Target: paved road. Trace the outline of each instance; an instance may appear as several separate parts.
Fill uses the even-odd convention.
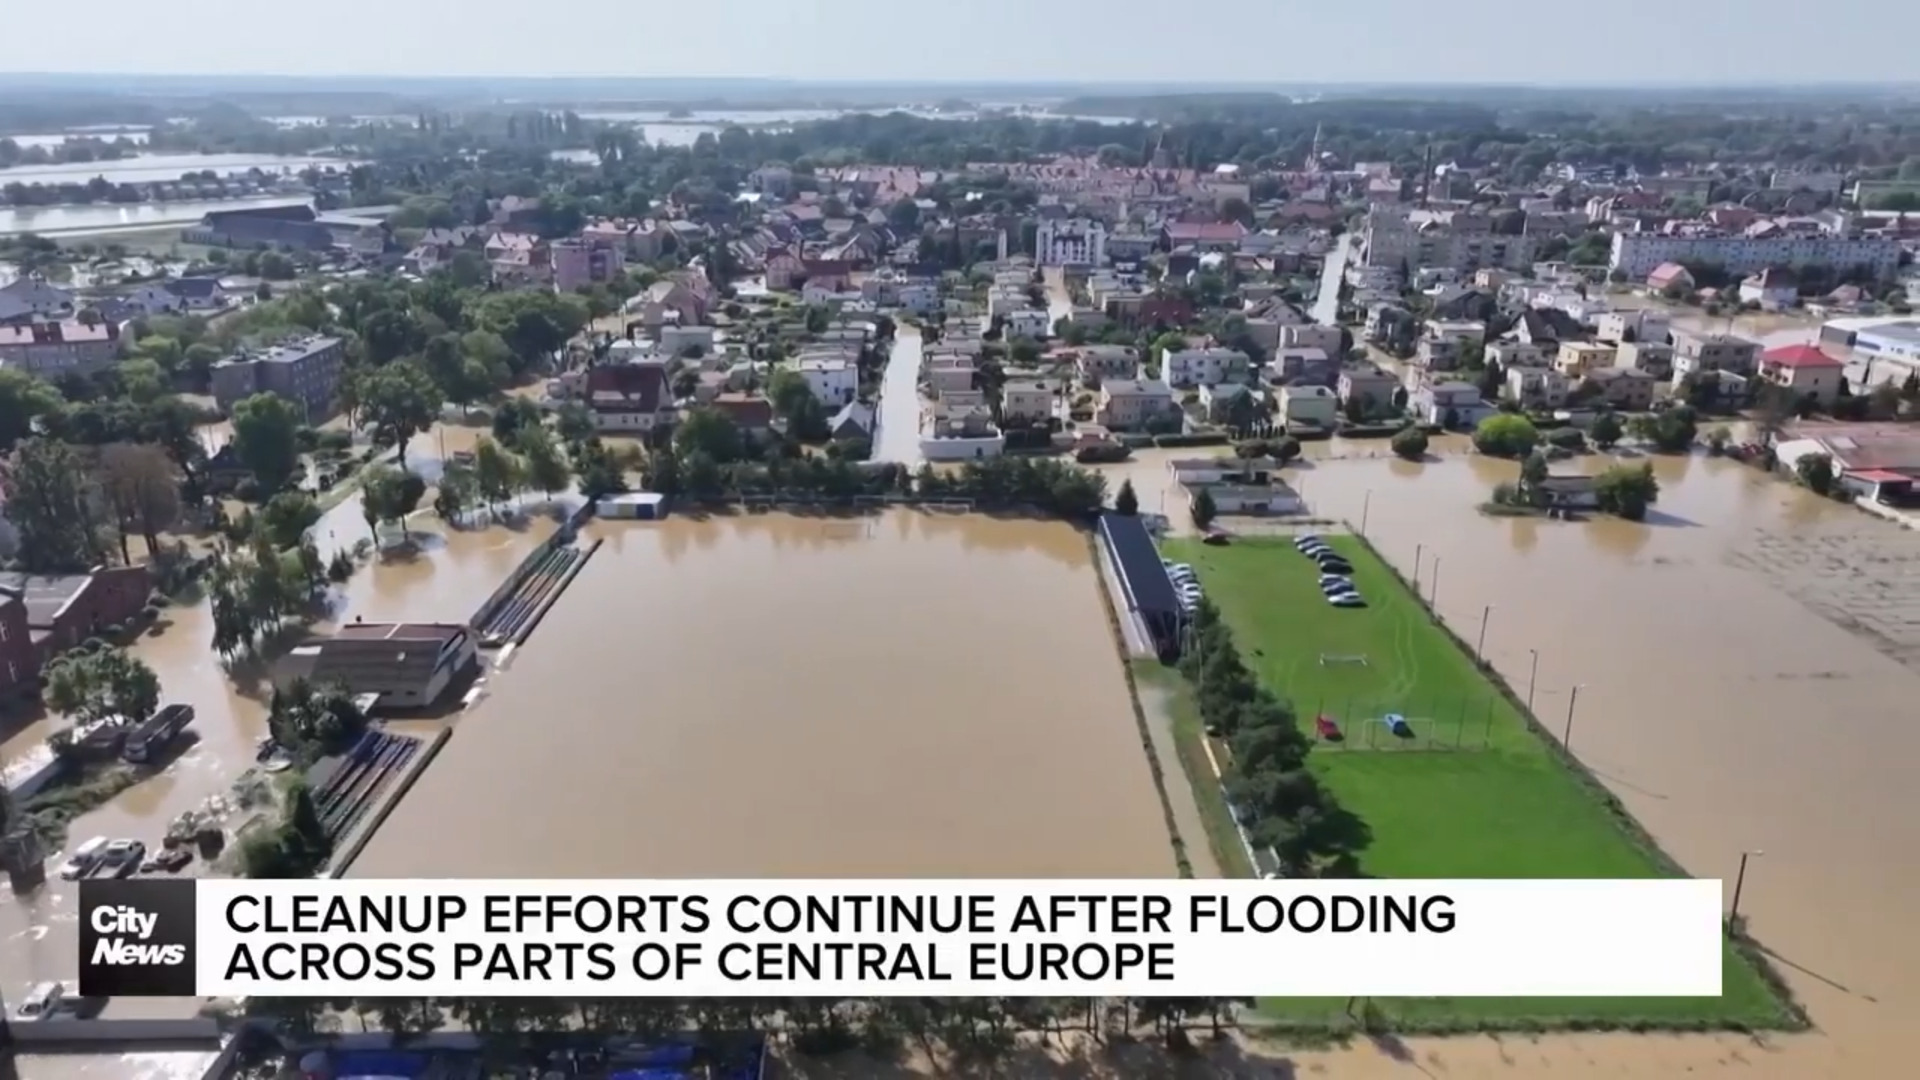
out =
[[[898,324],[890,357],[884,372],[878,404],[873,460],[915,466],[922,461],[920,446],[921,408],[918,387],[921,360],[922,336],[917,328]]]

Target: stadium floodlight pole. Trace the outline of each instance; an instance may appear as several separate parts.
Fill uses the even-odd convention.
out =
[[[1529,648],[1528,650],[1531,655],[1531,660],[1528,686],[1527,705],[1529,713],[1533,713],[1534,703],[1534,697],[1539,657],[1537,649]]]
[[[1764,856],[1764,850],[1742,850],[1728,916],[1730,922],[1737,922],[1739,915],[1739,907],[1748,864],[1750,857]]]
[[[1361,536],[1365,538],[1370,506],[1371,491],[1370,489],[1365,492],[1363,500],[1362,516],[1359,531]]]
[[[1476,646],[1476,659],[1484,660],[1484,644],[1490,613],[1494,605],[1490,603],[1484,606],[1480,629]]]
[[[1430,585],[1430,590],[1428,603],[1431,610],[1437,617],[1437,594],[1438,572],[1441,561],[1440,557],[1436,555],[1433,564],[1433,575]]]
[[[1423,542],[1416,545],[1416,556],[1412,581],[1417,599],[1420,575],[1421,563],[1424,547]]]
[[[1563,732],[1563,748],[1571,754],[1571,731],[1573,726],[1578,695],[1581,685],[1577,684],[1571,688],[1568,709]]]

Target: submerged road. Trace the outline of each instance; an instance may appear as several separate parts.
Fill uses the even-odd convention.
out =
[[[915,466],[921,463],[921,406],[918,387],[923,339],[918,328],[900,323],[897,327],[891,353],[884,372],[877,410],[873,460]]]
[[[1346,232],[1339,237],[1334,248],[1325,256],[1318,294],[1312,309],[1312,316],[1318,323],[1329,326],[1338,326],[1338,301],[1340,284],[1351,255],[1352,232]]]

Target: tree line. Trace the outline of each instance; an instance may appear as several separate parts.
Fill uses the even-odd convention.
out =
[[[1244,663],[1230,631],[1211,601],[1203,597],[1195,607],[1178,666],[1192,687],[1198,712],[1208,736],[1224,741],[1232,757],[1222,779],[1233,815],[1256,850],[1271,850],[1283,877],[1351,877],[1359,874],[1359,856],[1371,842],[1371,832],[1362,820],[1344,808],[1306,764],[1313,745],[1290,704],[1260,683]]]

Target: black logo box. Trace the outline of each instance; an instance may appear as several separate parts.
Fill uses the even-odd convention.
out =
[[[149,880],[101,879],[80,882],[79,984],[83,997],[186,997],[195,995],[195,948],[196,942],[195,881],[191,879],[155,879]],[[116,941],[145,946],[183,945],[183,961],[176,964],[114,964],[94,962],[99,943]],[[112,931],[112,922],[127,910],[156,917],[151,934],[144,938]]]

